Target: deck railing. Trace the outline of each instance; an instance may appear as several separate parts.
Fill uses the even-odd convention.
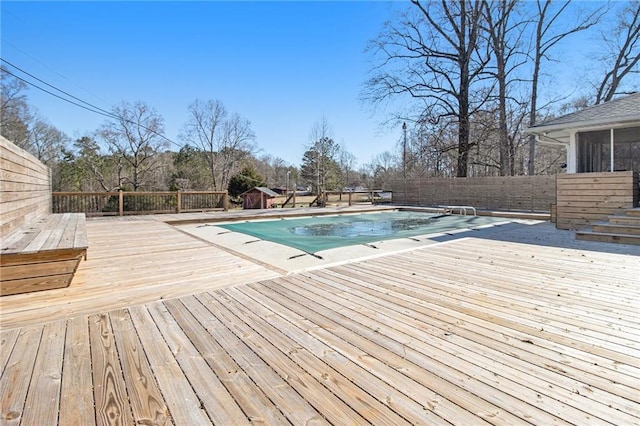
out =
[[[131,215],[167,213],[176,213],[221,210],[228,210],[228,193],[224,191],[203,191],[129,192],[120,191],[116,192],[53,192],[52,197],[52,213],[84,213],[88,216]]]

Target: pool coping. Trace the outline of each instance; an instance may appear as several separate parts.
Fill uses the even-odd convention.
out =
[[[228,218],[213,221],[200,221],[174,225],[175,229],[208,243],[217,248],[258,264],[275,272],[285,275],[329,267],[423,248],[451,240],[491,233],[498,232],[506,226],[519,226],[534,225],[545,221],[537,219],[505,217],[503,221],[450,231],[375,241],[365,244],[358,244],[323,250],[312,253],[238,232],[232,231],[216,226],[215,223],[234,222]],[[238,220],[276,220],[283,218],[275,215],[270,217],[260,216],[255,219],[244,217]],[[308,214],[291,215],[284,218],[319,216],[312,215]],[[323,213],[323,215],[345,214],[346,212],[334,212]],[[347,213],[358,214],[364,212],[351,210]],[[420,209],[416,211],[427,212],[427,209]],[[371,209],[365,213],[373,213]]]
[[[446,209],[442,207],[430,206],[414,206],[386,204],[385,205],[322,207],[297,208],[285,209],[258,209],[256,214],[249,210],[242,210],[222,212],[216,212],[212,214],[202,213],[187,213],[181,214],[188,217],[176,219],[176,215],[153,215],[147,216],[174,226],[191,224],[271,219],[275,219],[342,214],[352,214],[381,211],[413,211],[437,213],[445,213]],[[518,219],[527,219],[545,221],[550,220],[550,212],[508,211],[476,209],[478,216],[487,216]]]

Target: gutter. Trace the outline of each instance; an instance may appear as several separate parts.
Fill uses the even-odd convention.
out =
[[[564,141],[554,138],[547,136],[546,131],[545,133],[527,132],[533,134],[537,143],[552,145],[570,145],[570,141]]]

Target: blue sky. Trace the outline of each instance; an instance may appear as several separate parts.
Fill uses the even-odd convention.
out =
[[[399,3],[371,2],[62,2],[12,2],[2,1],[2,57],[47,82],[106,110],[123,101],[145,101],[164,116],[167,136],[179,143],[178,132],[187,118],[187,106],[196,98],[221,100],[229,112],[236,112],[251,121],[262,153],[282,158],[290,164],[299,164],[310,139],[311,128],[324,116],[334,131],[334,140],[342,143],[363,163],[370,161],[374,155],[393,148],[400,134],[379,131],[378,121],[358,99],[369,65],[363,52],[368,40],[374,37]],[[31,104],[54,125],[74,138],[98,128],[105,119],[30,88],[27,93]]]
[[[370,106],[361,104],[359,97],[370,66],[364,50],[368,42],[379,34],[385,21],[407,6],[407,2],[360,1],[202,2],[79,2],[21,2],[3,0],[2,5],[2,58],[55,86],[107,110],[122,101],[143,101],[155,108],[165,119],[166,136],[180,144],[179,131],[188,118],[187,107],[196,98],[221,100],[231,114],[235,112],[251,121],[261,153],[279,157],[293,165],[299,165],[306,147],[311,143],[310,134],[314,125],[324,117],[333,129],[334,139],[355,155],[360,165],[370,162],[377,154],[394,149],[401,136],[401,129],[382,129],[379,124],[387,117],[382,113],[372,116]],[[96,130],[106,119],[32,89],[28,91],[29,102],[52,124],[75,138]],[[585,40],[576,38],[571,46],[559,46],[559,54],[567,63],[577,63],[566,54],[580,55],[590,45]],[[562,75],[561,70],[548,68],[547,72],[554,78],[554,88],[565,87],[562,81],[571,80],[576,84],[576,70],[570,69]]]

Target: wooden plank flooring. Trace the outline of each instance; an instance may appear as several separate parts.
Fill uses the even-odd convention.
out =
[[[324,269],[220,288],[215,285],[170,299],[102,308],[39,324],[15,314],[0,334],[0,388],[2,424],[167,424],[186,425],[219,424],[542,424],[640,424],[640,257],[473,238],[465,238],[412,251]],[[169,279],[179,283],[193,264],[175,265]],[[158,264],[140,259],[148,276]],[[155,238],[148,234],[147,242],[153,251]],[[194,250],[187,244],[180,251]]]
[[[206,290],[278,276],[279,274],[254,263],[230,254],[185,234],[166,224],[155,220],[141,220],[131,221],[113,219],[109,220],[87,220],[89,247],[86,261],[82,261],[70,286],[66,288],[0,297],[0,323],[4,328],[74,317],[79,314],[93,313],[166,298],[176,297]]]

